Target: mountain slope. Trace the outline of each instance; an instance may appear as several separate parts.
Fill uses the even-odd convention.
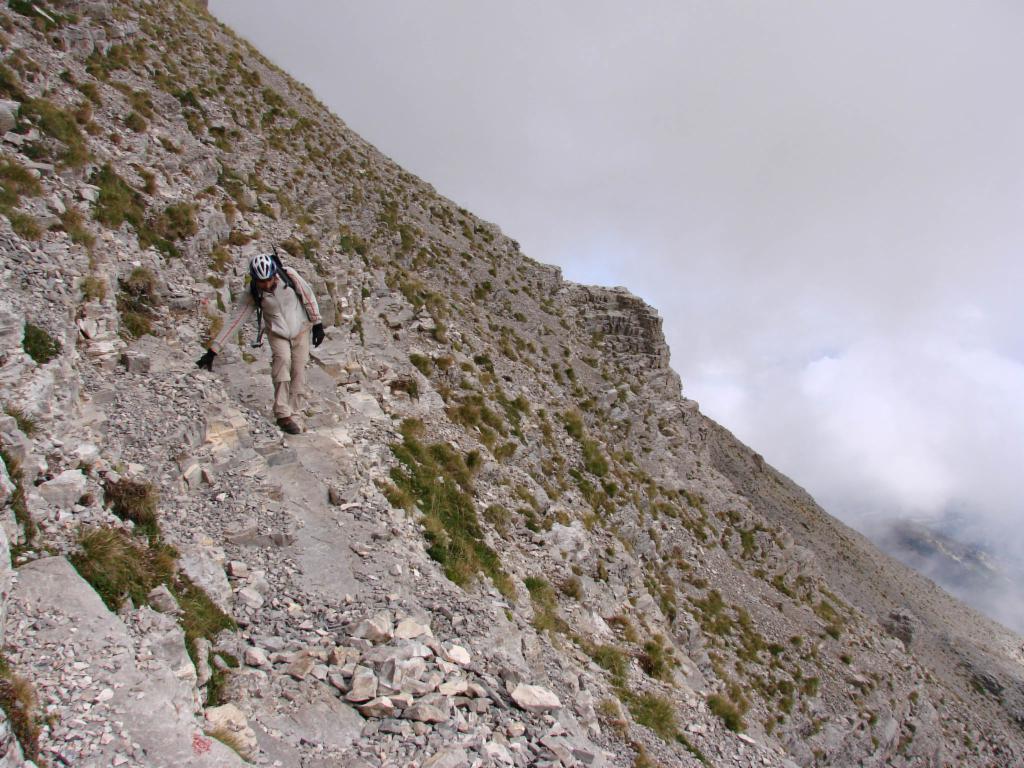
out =
[[[7,293],[0,301],[0,380],[4,381],[5,527],[21,571],[7,610],[8,664],[35,684],[51,716],[38,737],[43,752],[73,763],[92,755],[143,765],[174,764],[181,744],[230,765],[208,733],[260,763],[312,765],[1012,765],[1022,760],[1020,639],[957,603],[844,527],[682,396],[655,311],[625,290],[574,285],[521,253],[518,244],[389,161],[197,4],[176,1],[13,4],[2,16],[4,118],[2,242]],[[243,288],[247,259],[274,245],[313,283],[329,330],[311,365],[307,433],[284,439],[271,422],[267,352],[249,347],[252,328],[217,358],[212,376],[192,364]],[[129,724],[115,682],[88,694],[88,718],[78,717],[73,689],[97,688],[103,652],[83,645],[54,678],[37,632],[58,648],[61,635],[35,596],[44,574],[60,573],[70,595],[82,588],[63,555],[120,611],[117,647],[172,681],[150,693],[176,713],[166,733]],[[98,535],[169,571],[105,589],[94,547]],[[47,337],[62,342],[47,363]]]

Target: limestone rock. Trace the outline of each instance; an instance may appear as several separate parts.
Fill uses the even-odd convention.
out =
[[[17,117],[20,109],[20,105],[17,101],[0,100],[0,132],[4,133],[14,130],[17,124]]]
[[[206,709],[205,714],[207,725],[207,733],[214,735],[228,735],[237,746],[242,757],[247,760],[251,760],[256,754],[258,750],[258,743],[255,732],[250,727],[244,714],[236,705],[230,703]]]
[[[349,691],[345,696],[346,701],[355,703],[366,702],[372,699],[377,695],[378,681],[372,670],[366,667],[358,666],[353,673]]]
[[[446,653],[448,659],[452,662],[464,667],[471,665],[472,657],[468,650],[458,645],[451,645],[448,649]]]
[[[385,614],[379,614],[375,616],[360,622],[352,629],[350,633],[352,637],[364,639],[374,643],[382,643],[387,642],[394,637],[394,631],[390,617]]]
[[[469,758],[465,750],[461,748],[445,748],[423,761],[422,768],[467,768],[470,764]]]
[[[522,709],[533,713],[540,714],[561,708],[562,704],[556,694],[540,686],[519,683],[511,692],[511,696],[516,705]]]
[[[150,591],[147,597],[147,602],[156,610],[162,613],[173,614],[179,612],[179,606],[177,601],[166,585],[162,584]]]
[[[413,639],[426,636],[433,636],[429,626],[410,618],[405,618],[399,622],[394,631],[394,639],[403,640]]]
[[[367,717],[373,717],[377,718],[392,717],[396,711],[396,707],[389,697],[384,696],[375,698],[358,707],[360,713]]]
[[[87,479],[79,469],[62,471],[57,477],[38,486],[38,491],[47,502],[56,507],[64,509],[72,507],[86,493]]]

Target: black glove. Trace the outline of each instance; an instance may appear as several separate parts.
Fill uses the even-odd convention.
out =
[[[212,372],[213,361],[216,354],[212,349],[209,349],[203,356],[196,361],[197,368],[198,367]]]
[[[314,347],[319,347],[324,340],[325,336],[324,328],[322,323],[316,323],[312,329],[312,342]]]

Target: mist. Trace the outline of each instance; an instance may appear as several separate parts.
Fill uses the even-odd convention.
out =
[[[1016,481],[1024,451],[1024,325],[1018,287],[1023,277],[1021,218],[1024,188],[1024,105],[1015,93],[1024,58],[1018,39],[1024,6],[1001,2],[824,3],[654,2],[639,6],[605,2],[437,3],[211,0],[211,10],[297,78],[361,135],[450,198],[499,225],[538,261],[557,264],[575,281],[626,286],[659,309],[686,395],[807,489],[832,513],[885,543],[894,523],[908,521],[966,537],[1012,569],[1024,559]],[[914,565],[953,590],[948,563],[926,559]],[[992,612],[988,587],[971,581],[959,595]],[[1022,631],[1024,618],[1018,607],[997,617]],[[1022,605],[1012,584],[1005,605]]]

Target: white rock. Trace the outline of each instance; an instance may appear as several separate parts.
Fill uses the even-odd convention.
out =
[[[394,638],[402,640],[413,639],[423,636],[432,636],[432,632],[429,626],[411,618],[405,618],[399,622],[394,632]]]
[[[246,717],[236,705],[230,703],[217,707],[213,707],[206,710],[205,715],[209,732],[225,731],[231,734],[239,747],[240,754],[244,759],[249,760],[255,756],[258,748],[255,732],[249,727]]]
[[[382,613],[358,623],[350,633],[354,637],[368,640],[374,643],[381,643],[386,642],[392,639],[394,635],[390,617],[386,614]]]
[[[244,661],[247,666],[262,668],[270,665],[269,659],[265,651],[258,647],[247,647],[244,653]]]
[[[468,650],[461,646],[457,645],[452,645],[447,651],[447,657],[450,661],[463,667],[468,666],[471,662],[471,655]]]
[[[251,608],[256,609],[260,608],[264,603],[264,597],[256,590],[250,587],[244,587],[236,593],[237,599],[243,604]]]
[[[50,504],[59,508],[70,508],[84,495],[86,488],[86,477],[79,469],[66,470],[53,479],[42,484],[38,488],[40,495]]]
[[[483,746],[484,754],[492,760],[505,764],[510,765],[514,763],[514,759],[508,749],[503,745],[496,742],[489,742]]]
[[[20,102],[4,100],[0,100],[0,132],[4,133],[15,130],[17,122],[17,117],[20,107]]]
[[[525,711],[540,714],[561,708],[561,703],[556,694],[540,686],[530,685],[521,683],[512,691],[511,696],[516,705]]]

